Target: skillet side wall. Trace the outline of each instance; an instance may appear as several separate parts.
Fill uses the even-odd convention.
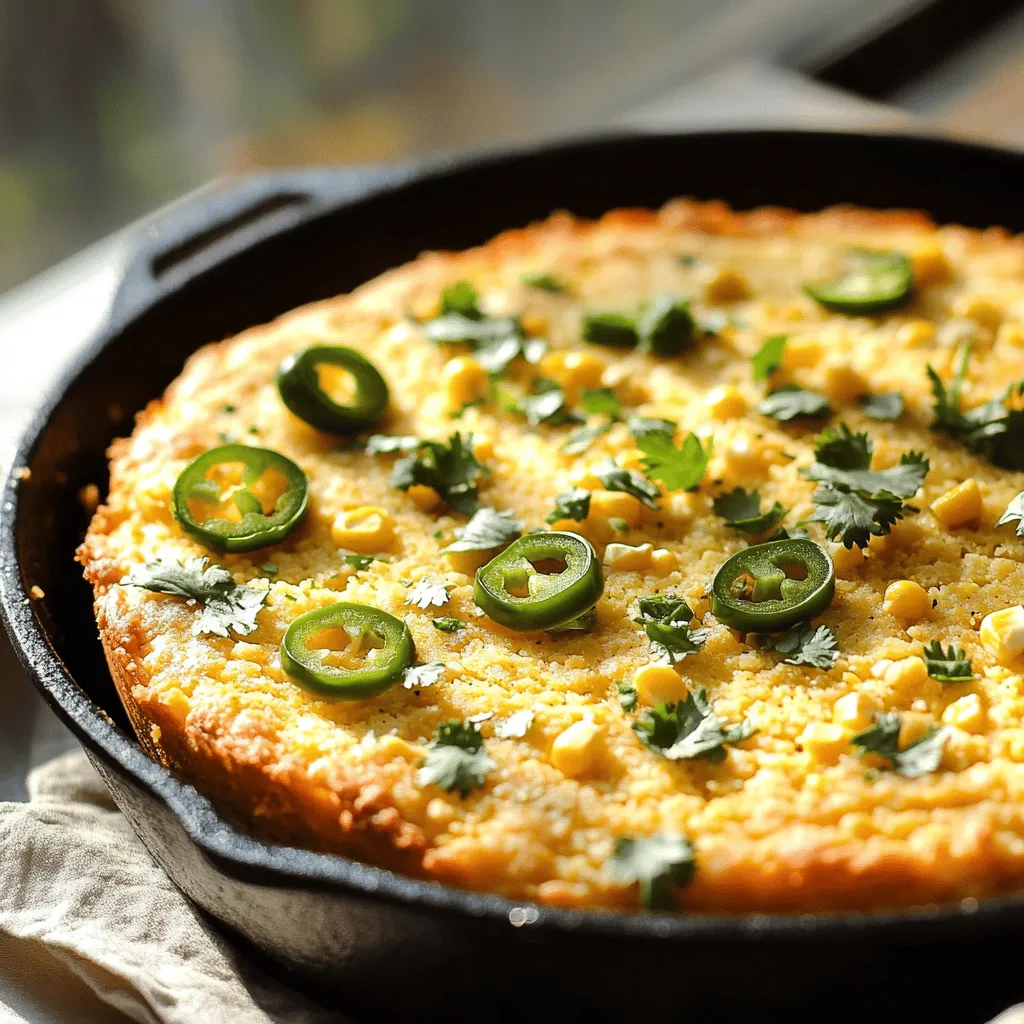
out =
[[[67,386],[50,397],[52,412],[30,428],[16,465],[29,464],[33,476],[8,490],[0,552],[5,614],[20,655],[40,688],[88,747],[128,819],[178,885],[202,907],[272,957],[380,1015],[435,1006],[439,978],[538,1013],[538,984],[571,1009],[585,1006],[584,989],[598,985],[594,1013],[607,1015],[682,1003],[705,991],[709,1008],[777,1008],[797,1019],[811,989],[840,985],[853,1016],[878,1003],[879,987],[922,1011],[935,969],[975,970],[975,996],[985,978],[994,1012],[1011,999],[992,940],[966,936],[1023,920],[1018,900],[971,916],[953,909],[910,933],[837,919],[827,929],[830,941],[794,937],[793,930],[718,928],[712,936],[673,922],[622,931],[531,927],[514,929],[490,910],[476,918],[461,911],[358,894],[328,875],[317,880],[288,873],[288,858],[269,846],[257,871],[248,858],[232,858],[232,832],[214,823],[220,856],[202,852],[156,791],[184,789],[153,766],[126,765],[130,730],[104,664],[91,612],[91,596],[72,558],[87,521],[74,495],[86,483],[106,484],[105,449],[113,437],[129,432],[133,413],[162,392],[191,351],[311,300],[342,292],[427,248],[464,248],[562,207],[586,216],[619,206],[656,206],[677,194],[724,199],[740,209],[770,202],[810,210],[837,202],[927,209],[937,220],[1024,229],[1020,155],[927,140],[810,133],[764,132],[599,140],[425,170],[394,187],[367,171],[364,198],[353,198],[351,172],[306,174],[302,180],[316,200],[311,215],[221,258],[181,265],[161,280],[150,274],[156,251],[142,252],[129,274],[111,327]],[[189,222],[179,235],[212,225],[193,209],[168,215]],[[20,604],[32,583],[48,595],[33,605],[38,621]],[[982,1020],[975,997],[959,1020]],[[679,975],[702,979],[684,997]],[[291,189],[294,179],[282,174],[278,188]],[[834,988],[829,1015],[838,1020]],[[950,1009],[948,991],[936,1005]]]

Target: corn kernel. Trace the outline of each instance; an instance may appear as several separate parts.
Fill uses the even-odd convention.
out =
[[[952,311],[955,316],[971,320],[983,327],[996,330],[1002,322],[1004,314],[1002,306],[991,299],[981,296],[961,296],[953,304]]]
[[[548,320],[544,315],[533,313],[528,313],[521,316],[521,324],[524,331],[528,336],[541,336],[547,334],[549,326]]]
[[[953,529],[977,524],[982,516],[983,508],[982,495],[977,481],[973,478],[969,478],[946,492],[932,503],[931,508],[937,520],[945,529]]]
[[[591,491],[595,491],[602,487],[601,479],[596,475],[591,467],[577,466],[570,471],[568,478],[570,485]]]
[[[638,669],[633,678],[633,684],[637,691],[639,702],[650,707],[661,703],[678,701],[686,698],[689,691],[679,674],[669,665],[662,663],[650,663]]]
[[[678,560],[676,555],[671,550],[660,548],[653,551],[651,557],[651,568],[658,576],[664,576],[674,571],[678,566]]]
[[[896,332],[896,342],[905,347],[916,347],[930,343],[934,340],[936,332],[934,325],[927,320],[917,319],[902,325]]]
[[[970,733],[978,733],[984,730],[985,724],[985,712],[978,693],[971,693],[960,698],[949,705],[942,714],[942,721],[946,724],[951,725]]]
[[[857,731],[864,729],[872,724],[874,714],[878,709],[877,701],[867,695],[856,691],[845,695],[837,700],[833,708],[833,722],[847,729]]]
[[[746,437],[739,437],[734,440],[724,453],[724,458],[728,471],[737,478],[741,478],[759,474],[764,470],[764,460],[763,451],[760,445],[752,445]]]
[[[895,694],[901,699],[915,697],[927,687],[929,679],[925,663],[921,657],[913,656],[893,663],[887,669],[884,676],[884,682],[893,688]]]
[[[922,286],[949,280],[950,275],[950,268],[943,251],[939,244],[933,240],[928,240],[917,245],[910,254],[915,284]]]
[[[556,737],[552,746],[550,756],[552,764],[566,775],[575,777],[585,774],[593,768],[600,752],[600,742],[603,729],[588,717],[572,724]]]
[[[979,635],[983,644],[1000,664],[1007,665],[1024,653],[1024,607],[1018,605],[987,614],[982,621]]]
[[[844,576],[850,576],[861,567],[865,560],[865,552],[859,547],[846,548],[842,543],[837,545],[830,545],[829,550],[837,574]]]
[[[734,387],[717,387],[708,393],[705,403],[711,415],[718,420],[728,420],[742,416],[748,411],[748,403],[742,394]]]
[[[436,490],[426,485],[415,484],[407,489],[406,494],[418,509],[425,512],[432,510],[441,502],[440,496]]]
[[[460,409],[466,404],[476,401],[486,393],[488,385],[488,375],[481,365],[470,356],[458,356],[448,361],[442,372],[442,383],[446,392],[449,406],[454,409]]]
[[[913,711],[903,712],[900,721],[900,730],[898,740],[899,749],[904,749],[923,737],[935,724],[934,718],[930,713]]]
[[[634,496],[621,492],[612,492],[604,490],[596,490],[591,495],[590,516],[602,518],[619,518],[625,521],[630,527],[635,527],[640,523],[642,514],[642,503]]]
[[[611,543],[606,546],[603,560],[605,567],[612,571],[622,572],[629,571],[643,571],[651,567],[652,557],[652,546],[649,542],[638,546],[631,546],[619,543]]]
[[[823,353],[823,347],[821,341],[815,337],[797,337],[788,340],[783,355],[783,368],[788,370],[813,367],[820,359]]]
[[[474,438],[473,449],[473,453],[477,459],[485,461],[493,458],[495,451],[493,441],[485,438],[478,439]]]
[[[825,763],[832,763],[848,748],[851,734],[846,728],[834,723],[815,722],[807,724],[796,742],[816,760]]]
[[[391,543],[395,534],[395,519],[381,508],[373,506],[362,506],[340,512],[334,519],[331,529],[332,540],[337,546],[364,553],[379,551]]]
[[[571,351],[567,352],[548,352],[540,361],[539,368],[542,375],[556,381],[569,392],[576,392],[581,389],[600,386],[607,365],[601,357],[593,353],[584,351]]]
[[[900,620],[905,624],[917,623],[926,617],[931,607],[931,601],[926,591],[916,582],[909,580],[899,580],[892,583],[886,588],[883,604],[883,610]]]
[[[750,288],[747,279],[739,272],[731,268],[719,268],[707,282],[705,286],[705,299],[710,303],[725,303],[744,299],[750,297]]]
[[[847,364],[839,364],[828,367],[825,372],[825,389],[829,398],[836,402],[845,402],[854,400],[870,390],[869,385],[863,375]]]
[[[474,575],[476,570],[489,561],[495,552],[491,551],[472,551],[444,552],[444,557],[452,570],[467,575]]]
[[[1004,323],[999,328],[996,335],[996,343],[1016,347],[1024,347],[1024,327],[1016,323]]]

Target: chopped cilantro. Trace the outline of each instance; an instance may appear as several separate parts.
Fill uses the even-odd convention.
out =
[[[524,737],[532,726],[535,716],[533,710],[524,709],[509,715],[506,719],[495,722],[493,727],[495,737],[499,739],[514,739]]]
[[[521,282],[527,286],[554,294],[560,293],[566,290],[566,285],[556,276],[549,272],[536,271],[523,273],[520,278]]]
[[[639,342],[635,319],[627,314],[615,312],[598,312],[585,315],[582,324],[582,336],[584,341],[609,347],[632,348]]]
[[[278,567],[275,563],[267,562],[260,566],[260,570],[268,575],[276,575],[278,571]]]
[[[634,710],[638,702],[638,692],[635,686],[620,680],[615,683],[618,694],[620,705],[624,711],[628,712]]]
[[[806,623],[798,623],[778,637],[761,637],[762,649],[771,650],[786,655],[782,663],[793,665],[804,665],[825,670],[831,669],[838,657],[838,647],[835,635],[829,627],[822,625],[816,628]]]
[[[227,414],[231,414],[236,413],[237,409],[236,405],[230,403],[226,403],[221,406],[222,411]]]
[[[260,428],[256,425],[250,425],[247,429],[248,433],[256,435],[260,433]]]
[[[832,409],[827,399],[818,393],[804,389],[792,384],[788,384],[769,392],[756,406],[756,410],[763,415],[784,423],[803,418],[821,418],[832,414]]]
[[[436,785],[447,791],[457,791],[463,798],[476,788],[485,785],[486,773],[496,766],[485,750],[482,734],[473,724],[450,721],[441,724],[428,750],[426,761],[416,774],[419,785]]]
[[[701,758],[717,762],[726,757],[725,745],[741,742],[753,734],[754,730],[748,719],[737,725],[729,726],[712,712],[703,689],[692,691],[684,701],[660,704],[649,710],[632,726],[640,740],[649,748],[669,760],[686,760]]]
[[[569,519],[579,522],[585,520],[589,514],[591,498],[590,492],[584,489],[575,487],[556,496],[554,509],[546,518],[546,522],[552,524],[560,520]]]
[[[688,301],[669,295],[659,295],[644,303],[638,319],[637,334],[644,347],[654,355],[665,357],[678,355],[691,344],[696,326]]]
[[[974,678],[972,665],[964,650],[952,644],[944,651],[941,642],[934,640],[924,646],[923,655],[928,675],[941,682],[956,683],[967,682]]]
[[[479,319],[483,316],[478,306],[479,294],[474,286],[468,280],[460,280],[442,291],[440,299],[440,311],[441,315],[454,313],[463,315],[471,319]]]
[[[876,754],[889,762],[889,767],[908,778],[915,778],[937,770],[941,763],[943,750],[948,734],[944,728],[932,728],[923,736],[901,751],[898,746],[901,723],[900,716],[896,711],[875,713],[873,725],[852,737],[851,744],[859,749],[859,755]]]
[[[613,855],[608,864],[610,874],[615,881],[624,885],[638,884],[640,904],[647,909],[660,910],[675,910],[676,902],[672,892],[672,886],[684,886],[692,878],[695,868],[695,855],[693,846],[685,837],[673,835],[655,835],[650,837],[634,838],[621,837],[617,839]]]
[[[619,534],[629,532],[631,528],[628,522],[622,518],[613,516],[608,518],[608,525],[614,532]]]
[[[440,617],[432,620],[432,624],[435,629],[441,632],[448,633],[455,633],[465,628],[465,622],[457,617]]]
[[[387,561],[377,556],[354,554],[346,554],[343,559],[346,564],[353,567],[358,571],[364,570],[370,566],[374,561]]]
[[[1006,509],[994,525],[999,526],[1017,522],[1016,535],[1019,537],[1024,537],[1024,490],[1015,496],[1009,503]]]
[[[395,435],[373,434],[367,440],[365,446],[365,454],[372,456],[412,451],[420,445],[418,437],[403,435]]]
[[[643,434],[636,441],[637,448],[645,454],[641,460],[647,477],[662,482],[668,490],[695,489],[706,471],[713,447],[713,438],[708,436],[706,449],[697,434],[689,433],[680,448],[676,448],[668,435],[660,432]]]
[[[773,334],[767,338],[752,358],[752,372],[754,381],[766,381],[775,373],[782,368],[784,351],[788,338],[787,334]]]
[[[642,625],[657,654],[667,657],[670,662],[677,663],[689,655],[698,653],[705,643],[709,635],[709,630],[691,628],[693,613],[684,599],[669,594],[642,598],[639,603],[639,616],[635,621]]]
[[[435,661],[409,667],[403,673],[403,688],[411,690],[419,689],[431,686],[443,680],[448,672],[444,663]]]
[[[606,490],[623,492],[632,495],[651,508],[658,508],[656,500],[662,493],[660,489],[635,471],[624,469],[610,460],[595,469],[595,474]]]
[[[449,602],[449,595],[446,584],[425,578],[418,581],[412,586],[407,595],[405,603],[425,610],[431,607],[442,607]]]
[[[614,419],[618,417],[621,410],[621,401],[612,389],[603,387],[584,389],[581,394],[581,404],[585,412],[592,415],[599,414],[606,414]]]
[[[904,401],[901,393],[893,392],[894,393],[871,394],[862,396],[860,400],[861,410],[871,419],[882,422],[896,420],[901,416],[904,410]]]
[[[552,381],[541,379],[535,383],[534,394],[524,396],[512,403],[512,410],[520,413],[526,417],[528,423],[534,427],[542,423],[554,426],[581,421],[580,417],[568,410],[565,391]]]
[[[713,500],[713,512],[726,520],[726,525],[750,536],[760,536],[777,526],[789,511],[777,501],[765,512],[760,511],[760,494],[756,489],[750,492],[738,487],[731,491]]]
[[[486,551],[503,546],[521,534],[523,525],[515,519],[511,511],[497,511],[493,508],[483,507],[476,511],[465,527],[456,528],[456,541],[442,549],[442,553]]]
[[[647,417],[630,417],[627,421],[627,427],[632,435],[638,439],[646,434],[655,433],[661,433],[669,435],[670,440],[678,425],[673,421],[661,418]]]
[[[419,440],[415,454],[404,457],[394,464],[390,485],[404,491],[417,484],[432,487],[452,509],[465,515],[472,515],[477,509],[477,481],[485,471],[474,455],[471,445],[472,436],[465,440],[457,431],[445,442]]]
[[[131,569],[130,573],[120,580],[121,585],[140,587],[149,591],[183,598],[200,602],[203,606],[197,631],[227,637],[231,630],[243,636],[252,633],[257,627],[256,617],[266,600],[267,592],[236,583],[228,569],[218,565],[210,565],[207,569],[208,560],[205,556],[188,559],[184,563],[162,558]]]
[[[585,426],[579,427],[570,432],[565,442],[561,445],[560,450],[567,454],[574,455],[581,454],[588,450],[595,441],[609,431],[613,425],[613,421],[608,420],[604,422],[593,426]]]

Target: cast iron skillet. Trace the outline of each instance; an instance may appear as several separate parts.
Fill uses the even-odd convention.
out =
[[[709,917],[569,912],[527,905],[411,880],[337,857],[271,845],[248,837],[218,815],[204,798],[147,759],[132,736],[102,658],[86,586],[72,557],[87,522],[75,494],[83,484],[106,481],[104,451],[112,438],[130,432],[133,414],[164,389],[193,349],[305,302],[342,292],[427,248],[462,248],[563,207],[585,216],[623,205],[657,206],[672,196],[722,197],[740,208],[773,202],[809,211],[834,202],[925,208],[938,220],[1024,229],[1024,155],[922,138],[795,132],[747,132],[605,138],[479,159],[382,169],[288,173],[249,179],[229,191],[179,206],[143,239],[106,328],[51,391],[21,442],[15,466],[30,468],[30,478],[7,480],[0,536],[0,586],[5,622],[21,660],[49,703],[82,742],[130,823],[176,884],[204,910],[323,999],[371,1020],[538,1017],[560,1008],[562,1019],[619,1019],[666,1011],[700,1020],[895,1018],[905,1012],[967,1022],[983,1020],[1024,993],[998,955],[1024,920],[1024,897],[874,915]],[[44,600],[27,599],[32,585],[43,588]]]

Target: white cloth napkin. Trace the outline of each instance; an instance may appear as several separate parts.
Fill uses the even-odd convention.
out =
[[[131,1020],[151,1024],[202,1024],[215,1021],[236,1024],[341,1024],[348,1019],[320,1008],[256,968],[214,933],[154,862],[109,797],[107,790],[83,753],[76,751],[43,765],[30,776],[28,803],[0,803],[0,976],[14,980],[16,997],[0,999],[0,1024],[46,1021],[103,1022]]]

